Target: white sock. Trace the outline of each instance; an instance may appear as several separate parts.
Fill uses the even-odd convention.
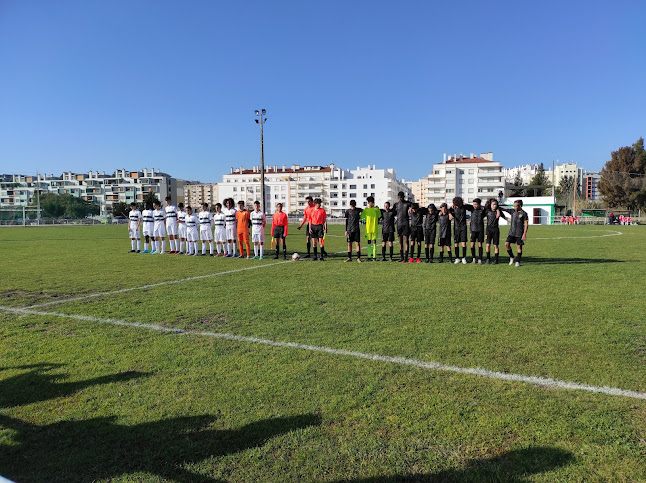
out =
[[[210,255],[213,255],[214,251],[214,244],[211,240],[209,243],[209,249]]]
[[[180,253],[183,253],[185,248],[185,241],[180,241]]]
[[[256,244],[254,244],[254,256],[258,256],[258,245]]]
[[[176,251],[177,243],[178,242],[174,239],[171,239],[170,242],[170,251]]]
[[[148,249],[148,243],[146,242],[145,241],[143,245],[144,247],[144,251],[147,251]]]
[[[135,240],[131,240],[131,249],[134,250],[135,250],[135,244],[136,244]]]
[[[231,243],[232,251],[233,256],[236,256],[236,243],[235,241]]]
[[[262,243],[259,248],[260,257],[263,257],[264,255],[264,246]]]
[[[204,241],[202,241],[202,254],[205,255],[206,253],[206,242]]]
[[[221,244],[219,243],[217,243],[216,246],[217,253],[218,255],[221,254]]]
[[[153,240],[152,242],[153,246],[153,250],[157,252],[158,250],[159,252],[159,241],[157,240]]]
[[[166,243],[165,239],[162,239],[160,243],[161,245],[161,249],[160,253],[164,253],[165,251],[165,247]]]
[[[141,241],[142,240],[138,239],[136,241],[136,248],[139,252],[141,248]]]

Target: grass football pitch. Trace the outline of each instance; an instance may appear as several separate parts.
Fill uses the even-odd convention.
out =
[[[341,226],[331,226],[325,248],[338,254],[323,263],[274,261],[271,250],[264,261],[166,255],[131,254],[125,226],[4,228],[0,232],[0,475],[19,482],[44,481],[327,481],[646,481],[646,228],[638,226],[531,227],[521,267],[510,267],[503,246],[500,265],[344,263],[346,249]],[[289,228],[288,253],[305,251],[304,233]]]

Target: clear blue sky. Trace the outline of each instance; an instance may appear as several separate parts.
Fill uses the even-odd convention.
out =
[[[600,169],[613,150],[646,136],[646,5],[645,1],[440,2],[418,1],[294,1],[0,0],[0,172],[49,172],[157,168],[182,178],[216,182],[232,166],[259,164],[259,132],[252,111],[266,108],[265,146],[266,164],[337,164],[349,168],[370,163],[395,168],[400,177],[416,179],[428,173],[433,162],[441,162],[443,152],[490,152],[507,167],[527,162],[577,161],[587,169]]]

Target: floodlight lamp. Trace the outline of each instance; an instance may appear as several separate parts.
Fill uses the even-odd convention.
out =
[[[255,110],[255,115],[259,115],[259,111],[257,110]]]
[[[262,113],[263,115],[266,114],[266,110],[264,109],[262,109]]]
[[[259,120],[257,119],[255,119],[255,123],[258,124],[259,122]]]

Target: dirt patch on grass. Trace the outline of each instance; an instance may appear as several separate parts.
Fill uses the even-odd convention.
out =
[[[0,293],[0,302],[8,302],[22,300],[26,300],[30,302],[34,302],[48,300],[55,300],[69,296],[69,294],[38,292],[33,292],[21,290],[11,290]]]

